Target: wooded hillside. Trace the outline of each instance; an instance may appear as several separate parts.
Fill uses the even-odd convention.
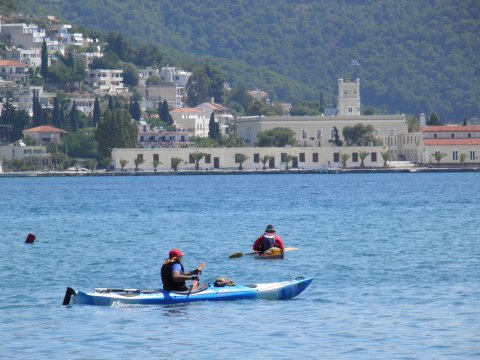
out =
[[[415,114],[437,112],[443,122],[461,122],[465,118],[480,116],[480,2],[475,0],[418,0],[342,0],[281,0],[269,1],[247,0],[226,1],[210,0],[23,0],[17,2],[17,8],[25,13],[52,14],[69,23],[109,31],[120,31],[125,35],[141,41],[154,43],[165,48],[164,61],[175,61],[177,66],[208,59],[224,71],[231,85],[241,83],[267,91],[272,99],[282,101],[317,100],[323,91],[328,105],[333,104],[337,95],[337,78],[351,76],[360,77],[362,104],[383,112]],[[352,59],[358,60],[360,66],[350,67]]]

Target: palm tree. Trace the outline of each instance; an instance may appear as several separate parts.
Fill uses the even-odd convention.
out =
[[[342,163],[342,167],[345,168],[347,167],[346,163],[351,156],[350,154],[342,153],[340,155]]]
[[[238,170],[243,170],[243,164],[248,158],[248,156],[244,154],[235,154],[235,160],[238,164],[239,162],[239,166]]]
[[[178,171],[178,165],[184,161],[182,159],[177,157],[173,157],[172,159],[171,157],[171,167],[174,171]]]
[[[152,161],[152,164],[154,168],[154,172],[157,172],[157,167],[161,164],[163,164],[157,159],[156,159]]]
[[[125,166],[130,162],[127,160],[120,159],[121,171],[124,172],[125,170]]]
[[[388,151],[381,152],[381,155],[384,162],[383,167],[386,168],[388,167],[387,161],[389,160],[390,156],[390,151],[386,150]]]
[[[260,159],[260,160],[263,165],[263,170],[266,170],[266,163],[269,161],[270,157],[266,155],[264,156]]]
[[[369,156],[371,154],[368,152],[361,151],[359,152],[359,156],[361,160],[360,168],[364,168],[364,162],[365,158]]]
[[[199,163],[200,161],[206,154],[202,152],[198,152],[198,151],[195,153],[190,153],[190,156],[192,156],[195,162],[195,171],[198,171],[199,169]]]
[[[143,157],[138,156],[134,161],[135,166],[135,170],[137,173],[139,169],[139,165],[143,163],[144,161]]]
[[[435,153],[431,155],[436,162],[437,162],[437,166],[439,166],[442,159],[448,155],[445,153],[439,152],[441,151],[436,151]]]
[[[285,157],[285,164],[286,162],[285,170],[288,170],[289,168],[289,163],[296,158],[295,156],[288,154],[286,154]]]

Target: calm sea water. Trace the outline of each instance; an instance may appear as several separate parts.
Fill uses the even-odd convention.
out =
[[[115,359],[120,358],[247,359],[459,359],[480,358],[480,173],[443,173],[432,174],[268,175],[47,178],[0,178],[0,358],[31,359]],[[222,303],[210,302],[169,306],[123,307],[61,306],[66,286],[87,290],[97,287],[160,287],[159,268],[171,247],[179,247],[185,252],[184,263],[189,270],[205,260],[207,264],[201,279],[207,282],[224,275],[238,283],[267,282],[292,279],[298,276],[314,276],[314,283],[294,300],[282,301],[248,300]],[[227,255],[239,251],[248,252],[251,244],[270,222],[274,224],[287,246],[301,248],[288,253],[283,261],[260,261],[247,256],[230,260]],[[23,243],[29,232],[38,236],[33,246]]]

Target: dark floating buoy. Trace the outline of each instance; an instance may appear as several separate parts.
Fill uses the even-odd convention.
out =
[[[28,244],[33,244],[34,240],[35,242],[36,236],[30,233],[29,233],[27,237],[26,238],[25,243]]]

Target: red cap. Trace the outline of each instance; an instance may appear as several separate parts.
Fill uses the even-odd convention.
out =
[[[170,250],[169,254],[169,258],[171,259],[175,257],[179,257],[184,256],[183,252],[179,249],[175,249],[177,248]]]

